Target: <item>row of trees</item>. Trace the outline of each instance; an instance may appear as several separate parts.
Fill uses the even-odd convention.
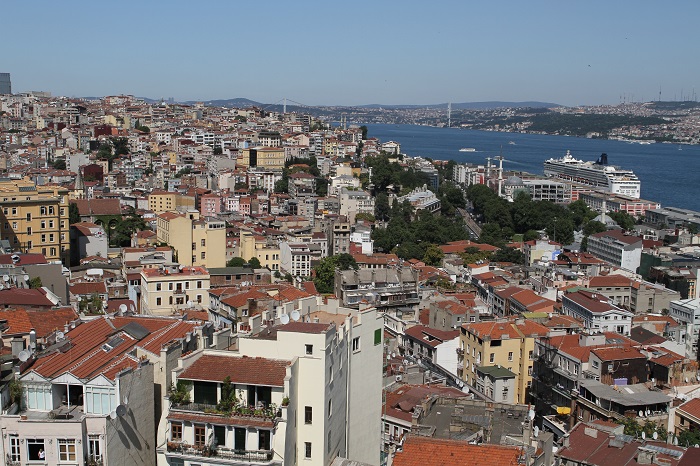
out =
[[[601,222],[593,220],[598,214],[590,209],[583,201],[579,200],[564,206],[548,201],[533,201],[526,192],[518,192],[512,204],[501,198],[485,185],[472,185],[467,190],[467,198],[471,202],[476,216],[483,224],[480,242],[501,246],[510,241],[514,234],[522,234],[525,241],[538,238],[540,230],[544,230],[550,238],[565,245],[574,242],[574,231],[582,231],[585,237],[606,230],[606,226]],[[606,214],[624,229],[628,230],[634,228],[635,218],[624,212],[613,212]]]

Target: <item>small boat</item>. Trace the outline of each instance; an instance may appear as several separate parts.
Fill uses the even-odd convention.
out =
[[[511,145],[515,145],[517,144],[513,141],[509,141],[508,145],[509,144]]]
[[[476,149],[474,148],[463,148],[459,149],[459,152],[476,152]]]
[[[680,152],[682,149],[682,148],[679,144],[678,149]]]

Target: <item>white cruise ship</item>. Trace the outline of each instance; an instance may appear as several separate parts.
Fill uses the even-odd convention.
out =
[[[546,176],[554,177],[602,189],[608,192],[640,199],[641,183],[633,171],[613,166],[607,164],[607,154],[602,154],[596,162],[577,160],[567,151],[566,155],[559,159],[549,159],[544,162],[544,172]]]

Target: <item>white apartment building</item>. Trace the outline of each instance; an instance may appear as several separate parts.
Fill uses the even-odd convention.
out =
[[[671,301],[668,315],[686,326],[685,349],[686,353],[685,356],[693,359],[697,359],[697,353],[700,328],[700,299],[694,298]]]
[[[258,336],[244,337],[239,334],[237,351],[203,350],[192,353],[180,359],[180,368],[173,372],[173,380],[186,381],[191,401],[171,406],[164,414],[158,434],[157,465],[237,465],[246,464],[327,466],[338,456],[377,466],[380,460],[380,425],[381,421],[383,328],[381,319],[374,308],[358,312],[336,307],[335,312],[318,312],[295,321],[265,329]],[[216,410],[227,380],[231,382],[236,394],[237,406],[226,413]]]
[[[288,273],[293,276],[306,277],[311,276],[311,269],[322,257],[322,251],[320,245],[308,242],[290,242],[284,241],[280,243],[280,271],[283,273]]]
[[[184,308],[196,304],[206,309],[209,305],[210,274],[204,267],[183,267],[178,264],[168,264],[155,268],[144,268],[141,272],[141,313],[148,315],[171,315],[175,310]]]
[[[640,265],[642,248],[642,239],[635,236],[625,235],[621,230],[611,230],[604,232],[590,235],[588,242],[588,252],[597,257],[611,264],[632,272],[636,272]]]
[[[350,190],[346,188],[341,188],[339,197],[340,209],[340,215],[346,216],[350,224],[354,224],[356,215],[360,213],[368,213],[374,215],[374,197],[368,192],[361,190]]]
[[[587,291],[580,291],[566,294],[562,297],[563,313],[570,316],[575,317],[583,321],[585,329],[595,332],[614,332],[622,335],[629,336],[631,331],[633,313],[616,306],[604,295]]]

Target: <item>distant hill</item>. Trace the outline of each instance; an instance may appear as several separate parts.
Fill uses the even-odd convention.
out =
[[[477,109],[512,108],[522,108],[526,107],[533,108],[545,108],[560,107],[561,105],[553,103],[534,101],[513,102],[499,101],[487,101],[483,102],[475,102],[451,103],[452,109]],[[428,108],[445,109],[449,106],[446,102],[440,104],[418,105],[389,105],[373,104],[358,106],[362,108],[405,109]]]
[[[238,108],[254,106],[260,107],[265,104],[245,98],[235,98],[231,99],[217,99],[205,101],[187,101],[182,103],[192,105],[198,102],[202,102],[206,105],[210,106],[227,107],[233,107]]]

